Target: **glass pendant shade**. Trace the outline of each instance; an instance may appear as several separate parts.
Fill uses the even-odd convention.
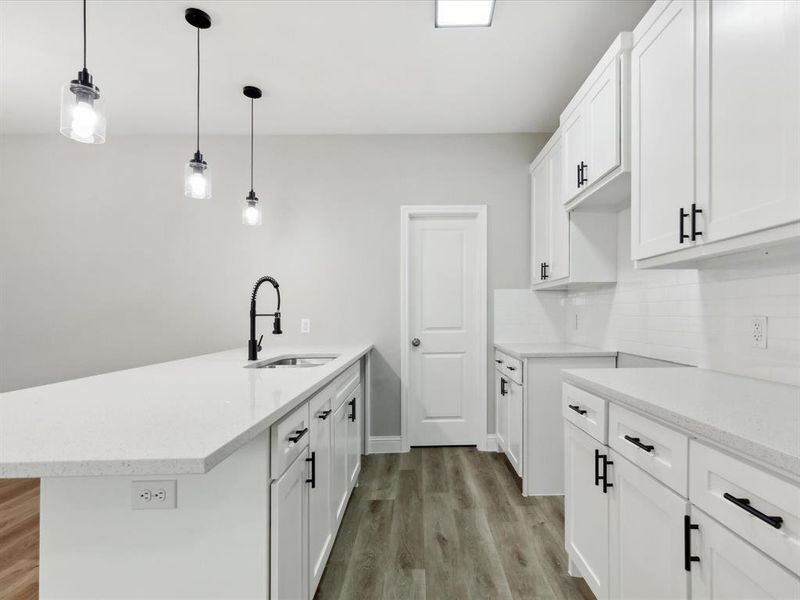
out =
[[[106,136],[106,119],[104,109],[104,99],[99,93],[99,89],[90,82],[91,75],[89,81],[74,80],[62,87],[60,121],[60,132],[65,136],[78,142],[90,144],[100,144],[105,142]]]
[[[212,196],[212,183],[210,171],[206,162],[202,159],[202,155],[196,153],[192,160],[187,163],[185,170],[185,180],[184,193],[187,198],[198,199],[210,199]]]
[[[258,199],[252,190],[246,199],[245,199],[242,211],[242,221],[244,225],[253,226],[260,226],[262,223],[262,211]]]

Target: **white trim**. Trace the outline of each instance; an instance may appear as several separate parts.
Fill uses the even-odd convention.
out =
[[[399,436],[370,436],[368,442],[368,453],[371,454],[396,453],[404,452],[401,437]]]
[[[496,434],[488,434],[486,437],[486,446],[485,451],[490,452],[500,452],[497,440]]]
[[[400,344],[401,366],[401,437],[402,449],[406,452],[410,450],[407,422],[407,395],[409,338],[408,309],[409,269],[408,250],[409,221],[416,216],[454,216],[475,217],[477,221],[479,258],[478,271],[478,310],[480,315],[478,365],[482,366],[478,372],[478,400],[482,407],[479,411],[479,433],[477,441],[478,450],[486,450],[488,445],[487,434],[487,373],[488,369],[487,346],[488,294],[487,271],[488,254],[487,245],[487,205],[404,205],[400,207],[401,213],[400,238],[400,301],[401,321]]]

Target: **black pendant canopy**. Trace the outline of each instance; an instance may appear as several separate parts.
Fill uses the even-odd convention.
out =
[[[191,25],[199,29],[207,29],[211,27],[211,18],[205,11],[195,8],[187,8],[185,12],[185,20]]]

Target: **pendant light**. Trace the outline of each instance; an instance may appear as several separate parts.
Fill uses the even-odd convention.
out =
[[[196,199],[210,199],[212,195],[210,171],[200,151],[199,139],[200,121],[200,30],[211,28],[211,20],[208,14],[200,9],[188,8],[185,12],[185,19],[189,24],[197,29],[197,87],[196,118],[196,152],[186,166],[185,173],[185,187],[184,192],[186,197]]]
[[[250,123],[251,127],[250,138],[250,191],[244,202],[242,213],[242,223],[249,226],[260,226],[262,223],[262,214],[261,207],[253,188],[253,178],[254,130],[253,126],[254,120],[254,100],[262,97],[262,92],[258,87],[250,86],[243,87],[243,94],[250,99],[251,109],[251,116]]]
[[[93,79],[86,67],[86,0],[83,0],[83,68],[78,73],[78,77],[62,87],[60,119],[60,132],[65,136],[81,143],[96,144],[104,143],[106,135],[106,122],[103,108],[103,99],[97,86],[93,84]]]

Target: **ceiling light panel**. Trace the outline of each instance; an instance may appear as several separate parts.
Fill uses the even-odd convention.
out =
[[[436,28],[453,27],[486,27],[491,26],[495,3],[495,0],[435,0],[435,24]]]

